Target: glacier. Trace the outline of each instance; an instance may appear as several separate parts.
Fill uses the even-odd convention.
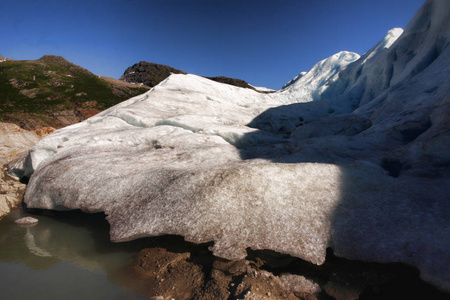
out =
[[[104,212],[111,226],[110,238],[117,242],[164,234],[182,235],[187,241],[198,243],[214,242],[210,249],[216,256],[233,260],[246,258],[246,249],[268,249],[298,257],[316,264],[323,264],[329,246],[337,256],[376,262],[401,262],[417,267],[423,279],[446,291],[450,291],[450,171],[450,139],[448,117],[450,113],[450,15],[450,2],[445,0],[427,0],[404,30],[394,28],[373,48],[363,55],[345,51],[336,54],[320,62],[308,72],[302,73],[282,89],[274,93],[265,93],[223,84],[192,74],[174,74],[146,93],[123,102],[83,122],[58,130],[32,147],[23,165],[10,172],[30,178],[24,200],[28,207],[62,210],[77,209],[87,212]]]
[[[310,71],[301,73],[282,88],[282,97],[287,98],[294,98],[296,102],[309,102],[315,100],[321,100],[321,94],[327,89],[329,84],[339,78],[339,72],[345,69],[347,65],[359,59],[360,57],[357,53],[345,51],[341,51],[317,63]]]

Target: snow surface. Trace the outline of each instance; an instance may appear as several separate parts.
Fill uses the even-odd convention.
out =
[[[418,12],[402,34],[396,29],[363,56],[344,51],[322,61],[283,90],[267,94],[219,83],[194,75],[173,75],[146,93],[121,103],[81,123],[58,130],[31,149],[23,171],[30,179],[25,198],[27,206],[51,209],[81,209],[87,212],[105,212],[111,227],[111,240],[122,241],[162,234],[178,234],[195,243],[215,242],[211,249],[215,255],[229,259],[240,259],[246,257],[246,249],[269,249],[298,257],[317,264],[324,263],[327,247],[331,247],[338,256],[369,261],[407,263],[420,269],[422,278],[450,292],[450,209],[449,205],[450,183],[450,135],[448,117],[450,113],[450,16],[450,0],[428,0]]]

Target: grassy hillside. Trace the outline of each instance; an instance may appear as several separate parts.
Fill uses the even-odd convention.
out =
[[[78,122],[120,102],[147,91],[148,87],[127,84],[121,81],[96,76],[87,70],[69,62],[60,56],[45,56],[37,60],[31,61],[6,61],[0,63],[0,121],[14,123],[26,129],[34,129],[44,126],[63,127]]]

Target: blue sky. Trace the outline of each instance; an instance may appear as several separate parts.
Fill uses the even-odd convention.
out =
[[[389,29],[396,27],[404,28],[425,0],[222,0],[103,0],[99,1],[69,0],[13,0],[0,2],[0,54],[17,60],[28,59],[37,59],[46,54],[56,54],[99,75],[119,78],[128,67],[142,60],[169,65],[187,72],[207,76],[226,76],[244,79],[253,85],[277,89],[302,71],[307,71],[317,62],[341,50],[353,51],[362,54],[382,39]]]

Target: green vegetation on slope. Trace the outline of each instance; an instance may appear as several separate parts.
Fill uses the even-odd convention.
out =
[[[32,61],[6,61],[0,63],[0,121],[14,123],[26,129],[35,129],[41,126],[47,126],[62,127],[82,120],[98,112],[139,94],[146,92],[149,88],[123,84],[121,81],[106,80],[58,56],[45,56],[40,59]]]

